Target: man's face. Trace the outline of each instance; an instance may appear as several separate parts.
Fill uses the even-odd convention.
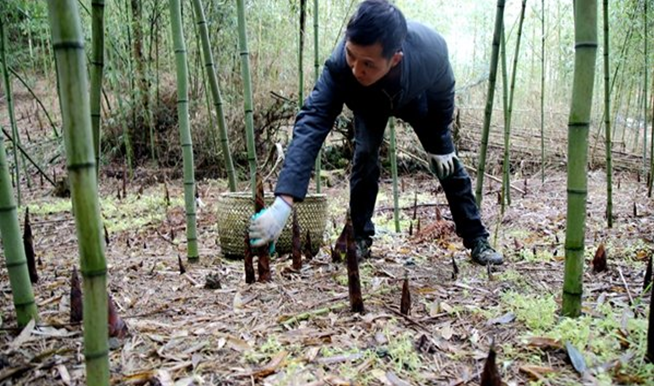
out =
[[[365,87],[372,85],[382,78],[396,65],[402,60],[402,52],[395,53],[390,59],[386,59],[382,54],[383,50],[382,44],[378,42],[372,45],[365,46],[355,44],[348,40],[345,44],[346,56],[346,60],[348,65],[351,69],[354,76],[361,85]]]

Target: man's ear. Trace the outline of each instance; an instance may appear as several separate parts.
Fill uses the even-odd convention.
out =
[[[391,67],[393,67],[395,66],[402,60],[403,56],[403,52],[399,51],[395,53],[391,59]]]

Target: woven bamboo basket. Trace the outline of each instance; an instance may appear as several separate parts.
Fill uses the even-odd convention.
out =
[[[244,255],[245,243],[245,236],[254,205],[251,193],[247,192],[229,192],[221,195],[217,205],[217,221],[220,245],[224,256],[231,259],[242,259]],[[304,245],[308,229],[311,236],[312,251],[315,255],[322,245],[327,218],[327,203],[325,194],[308,194],[304,201],[294,204],[294,209],[297,213],[302,243]],[[292,214],[275,245],[276,252],[281,255],[291,252],[291,240]],[[266,194],[265,198],[266,206],[271,205],[275,197],[271,194]]]

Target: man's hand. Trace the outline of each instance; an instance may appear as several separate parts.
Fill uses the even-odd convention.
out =
[[[254,247],[258,247],[266,245],[267,243],[276,241],[279,237],[291,213],[292,209],[291,204],[287,203],[285,200],[278,196],[270,207],[263,209],[258,213],[252,216],[250,221],[249,232],[250,244]]]
[[[443,155],[430,154],[430,165],[432,170],[438,177],[441,180],[445,179],[451,176],[454,172],[456,170],[458,158],[454,152]]]

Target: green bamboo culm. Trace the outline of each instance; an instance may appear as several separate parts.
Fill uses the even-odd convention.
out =
[[[314,81],[317,83],[319,76],[320,65],[319,60],[319,0],[314,0]],[[315,162],[315,172],[316,192],[321,193],[321,168],[322,147],[318,152]]]
[[[604,102],[605,134],[606,162],[607,186],[607,201],[606,208],[607,224],[610,229],[613,225],[612,206],[613,208],[612,193],[612,148],[610,112],[609,55],[609,31],[608,0],[603,0],[603,32],[604,30],[603,43],[604,47],[603,52],[604,90]]]
[[[650,140],[650,157],[649,174],[650,178],[648,180],[648,197],[651,198],[652,196],[652,190],[654,183],[654,113],[654,99],[652,99],[652,132]],[[644,3],[645,33],[644,31],[645,41],[645,45],[644,49],[645,55],[645,85],[647,85],[647,72],[649,67],[648,58],[648,42],[647,15],[648,9],[647,0]],[[645,106],[645,110],[644,121],[645,131],[647,131],[647,98],[646,98]],[[654,88],[654,79],[653,81],[653,90]]]
[[[49,19],[53,46],[58,64],[58,80],[61,86],[62,98],[61,102],[67,165],[71,187],[71,195],[80,254],[83,289],[84,352],[88,385],[101,386],[109,385],[107,290],[106,264],[102,223],[99,202],[91,122],[86,61],[83,44],[84,40],[79,14],[77,0],[48,0]]]
[[[545,0],[541,0],[541,84],[540,107],[540,119],[541,147],[541,183],[544,184],[545,176],[545,148],[544,111],[545,89],[545,40]]]
[[[400,228],[399,209],[399,198],[398,179],[397,156],[396,136],[395,119],[391,117],[389,121],[390,131],[390,157],[393,186],[394,214],[395,231],[398,233],[402,230]]]
[[[319,52],[320,52],[319,47],[319,0],[314,0],[314,60],[314,81],[317,82],[319,78],[320,63],[319,60],[320,57]]]
[[[504,123],[504,149],[503,176],[501,188],[501,207],[500,214],[503,215],[506,207],[508,190],[509,188],[506,182],[508,171],[508,164],[506,161],[508,157],[509,147],[509,134],[510,136],[509,123],[509,91],[508,84],[509,84],[507,63],[506,58],[506,44],[505,29],[503,26],[501,36],[500,56],[502,72],[502,99]]]
[[[0,234],[4,248],[4,254],[16,312],[18,326],[23,328],[31,319],[38,319],[38,314],[28,270],[26,257],[17,214],[16,204],[14,200],[10,175],[5,152],[4,140],[0,140]]]
[[[169,5],[171,16],[171,22],[173,43],[176,61],[177,89],[177,106],[184,171],[184,187],[185,203],[187,226],[187,256],[189,261],[194,262],[199,260],[196,221],[194,164],[192,143],[189,120],[188,93],[188,74],[186,48],[182,28],[181,6],[179,0],[169,0]]]
[[[304,63],[304,54],[303,56],[304,48],[305,29],[306,11],[306,0],[300,0],[300,24],[299,33],[298,56],[298,75],[299,79],[298,90],[298,105],[300,109],[303,104],[304,100],[304,69],[303,71]]]
[[[92,47],[91,70],[91,86],[90,103],[93,140],[96,164],[96,172],[99,172],[100,161],[101,109],[101,98],[103,77],[104,61],[104,0],[92,0]]]
[[[567,188],[568,193],[565,250],[565,265],[562,312],[563,316],[578,317],[581,312],[583,285],[584,245],[586,212],[588,137],[593,95],[597,42],[597,0],[576,0],[574,4],[575,44],[575,60],[573,86],[568,131],[568,147]]]
[[[6,28],[4,20],[4,15],[0,13],[0,59],[2,62],[2,69],[7,100],[7,106],[12,130],[13,142],[13,152],[15,176],[16,196],[18,206],[21,206],[20,172],[18,160],[18,146],[20,142],[14,110],[11,83],[9,76],[8,66],[6,58],[6,44],[7,46]]]
[[[654,184],[654,155],[654,143],[654,139],[653,141],[650,154],[651,154],[650,161],[650,176],[652,176],[649,181],[648,193],[648,197],[652,198],[652,192]],[[652,112],[652,119],[651,123],[652,129],[651,138],[654,138],[654,98],[652,98],[652,104],[651,108]],[[654,89],[654,72],[652,78],[652,85],[653,83],[652,89]]]
[[[206,71],[214,103],[214,107],[217,114],[219,130],[219,136],[229,183],[229,188],[231,192],[237,191],[236,182],[236,175],[229,144],[227,125],[225,119],[222,98],[215,69],[211,47],[209,43],[209,35],[204,11],[201,0],[193,0],[194,11],[201,38]]]
[[[518,65],[518,61],[523,27],[526,8],[526,0],[522,0],[522,4],[514,54],[509,93],[508,114],[506,121],[505,134],[505,142],[503,166],[503,180],[505,196],[505,201],[507,205],[511,205],[510,186],[510,138],[512,118],[513,107],[515,92],[515,87]]]
[[[649,322],[648,327],[647,348],[647,357],[650,363],[654,363],[654,289],[650,289],[650,301]]]
[[[244,89],[244,105],[245,117],[246,139],[252,196],[254,200],[256,192],[256,183],[257,161],[254,136],[253,107],[252,92],[250,70],[249,55],[247,41],[245,10],[244,0],[237,0],[238,27],[239,37],[239,48],[241,60],[241,67]]]
[[[643,74],[644,78],[643,85],[644,83],[643,92],[643,117],[644,127],[643,134],[644,138],[643,145],[643,171],[646,172],[648,167],[647,162],[647,121],[648,113],[647,115],[648,105],[648,59],[648,29],[647,6],[648,0],[642,2],[644,8],[643,19],[644,28],[643,37],[644,67]],[[654,145],[654,137],[652,141]]]
[[[503,23],[505,0],[498,0],[496,14],[492,48],[490,71],[486,106],[485,107],[484,122],[478,168],[476,183],[476,198],[477,206],[481,208],[483,196],[483,183],[490,128],[493,106],[498,63],[501,34],[503,27]]]

